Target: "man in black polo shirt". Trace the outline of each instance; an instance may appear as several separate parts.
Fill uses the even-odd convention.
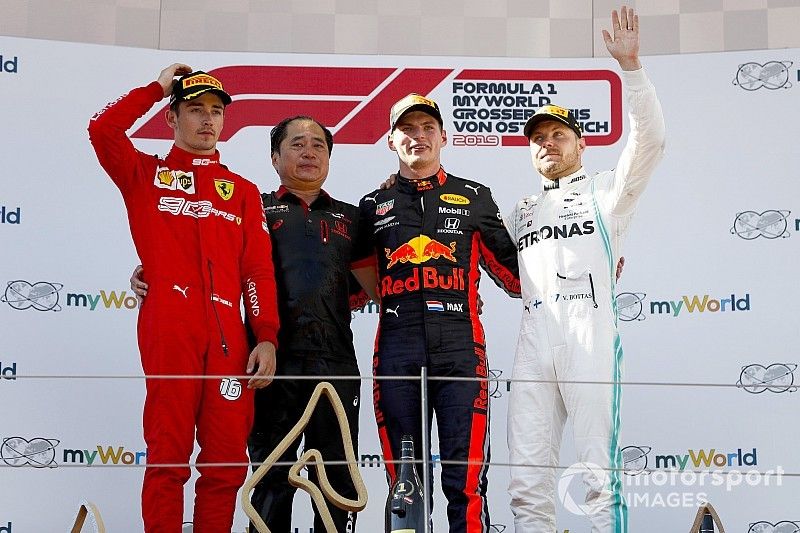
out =
[[[330,197],[321,187],[327,177],[333,139],[329,130],[309,117],[293,117],[283,121],[271,131],[271,159],[282,183],[278,190],[261,196],[272,239],[279,312],[282,326],[279,332],[276,375],[329,376],[354,376],[359,374],[350,326],[349,293],[358,288],[349,272],[372,253],[359,228],[358,208]],[[318,381],[278,379],[256,396],[255,424],[248,443],[252,463],[263,461],[298,421]],[[291,531],[292,500],[296,489],[288,484],[288,466],[272,468],[254,490],[252,502],[270,529],[277,532]],[[318,449],[326,460],[345,460],[338,423],[330,405],[321,401],[304,432],[305,447]],[[360,380],[331,380],[347,412],[353,444],[357,445]],[[335,489],[346,498],[357,498],[347,467],[330,465],[325,468]],[[355,515],[329,505],[338,532],[355,531]],[[376,279],[364,279],[367,269],[358,272],[365,286],[374,296]],[[286,451],[279,461],[295,462],[297,444]],[[314,531],[326,530],[315,508]],[[309,478],[315,479],[315,469],[309,469]]]

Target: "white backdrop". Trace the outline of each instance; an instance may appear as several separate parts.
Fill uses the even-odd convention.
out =
[[[577,110],[595,132],[584,161],[589,171],[613,168],[628,129],[621,119],[618,79],[611,59],[543,60],[165,52],[0,37],[1,149],[0,236],[0,532],[64,531],[83,497],[98,503],[110,531],[140,531],[139,493],[145,458],[140,422],[144,387],[135,339],[136,310],[127,287],[131,269],[137,263],[120,195],[96,162],[85,131],[90,115],[132,87],[150,82],[166,64],[181,60],[205,71],[238,65],[235,104],[228,116],[222,161],[269,192],[278,184],[268,160],[268,130],[279,118],[306,110],[327,122],[337,134],[327,191],[352,203],[396,169],[396,159],[384,143],[389,103],[413,89],[429,94],[442,105],[450,142],[442,155],[446,170],[490,185],[504,213],[520,198],[540,189],[521,136],[511,133],[525,121],[514,108],[542,103],[541,96]],[[669,533],[687,529],[699,499],[709,497],[732,532],[794,531],[782,521],[799,521],[797,476],[739,478],[735,471],[800,473],[798,403],[794,385],[798,353],[797,304],[800,292],[795,273],[800,255],[800,153],[795,146],[800,120],[800,49],[648,57],[643,61],[658,90],[667,119],[667,153],[641,203],[624,252],[628,262],[619,288],[626,362],[623,425],[631,531]],[[482,289],[490,365],[495,377],[510,378],[520,307],[485,280]],[[359,520],[359,531],[380,531],[386,490],[382,468],[362,467],[371,501]],[[499,464],[490,469],[490,504],[495,533],[514,530],[506,490],[508,468]],[[507,385],[492,386],[492,461],[506,463],[505,424]],[[370,308],[353,319],[361,374],[369,375],[377,314]],[[360,455],[379,454],[371,403],[371,381],[363,382]],[[165,154],[169,146],[154,129],[137,133],[136,146],[147,152]],[[294,527],[304,533],[313,526],[306,494],[297,497]],[[588,531],[587,520],[559,507],[559,529]],[[446,531],[443,496],[436,491],[436,530]],[[566,501],[582,499],[582,488],[565,477]],[[575,462],[569,431],[562,453],[563,467]],[[265,74],[275,82],[247,84],[247,72]],[[739,307],[719,310],[716,301],[732,297]],[[159,115],[157,106],[132,131]],[[665,474],[670,467],[684,470],[676,480]],[[721,471],[719,479],[688,472]],[[239,512],[234,530],[243,532],[245,520]],[[319,67],[356,67],[344,74]],[[309,66],[307,70],[282,69],[278,66]],[[84,376],[70,379],[25,376]],[[493,110],[506,118],[486,118]]]

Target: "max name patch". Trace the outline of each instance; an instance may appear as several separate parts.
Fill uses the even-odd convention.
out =
[[[192,172],[186,172],[178,170],[171,170],[167,168],[158,168],[154,180],[154,185],[159,188],[176,191],[181,191],[190,194],[195,194],[195,189],[194,177]]]

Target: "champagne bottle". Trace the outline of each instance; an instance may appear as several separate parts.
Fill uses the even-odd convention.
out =
[[[423,488],[414,462],[414,445],[413,438],[409,435],[403,435],[401,443],[401,461],[396,479],[390,490],[386,505],[386,533],[424,533],[424,501]]]
[[[706,510],[698,533],[714,533],[715,531],[713,517],[710,512]]]

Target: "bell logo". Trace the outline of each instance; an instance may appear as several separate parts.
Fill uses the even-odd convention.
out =
[[[18,57],[16,56],[10,59],[8,59],[1,54],[0,55],[0,72],[13,73],[18,73]]]

